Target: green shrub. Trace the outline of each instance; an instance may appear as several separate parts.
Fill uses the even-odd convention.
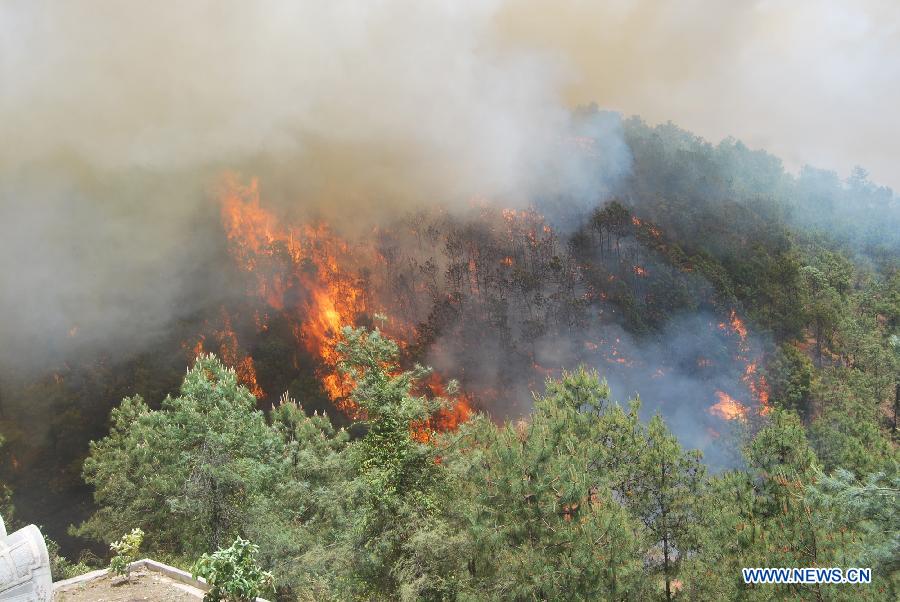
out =
[[[46,536],[45,541],[50,562],[51,574],[53,581],[58,581],[72,578],[90,571],[92,567],[80,559],[77,563],[73,563],[60,553],[59,544]]]
[[[273,590],[273,577],[270,573],[259,568],[256,562],[256,556],[259,550],[258,546],[238,537],[229,548],[219,550],[211,555],[205,554],[198,560],[193,569],[194,577],[204,577],[211,588],[204,598],[204,602],[244,602],[251,601],[262,594]]]
[[[129,533],[125,535],[118,541],[111,543],[110,548],[115,554],[110,562],[110,570],[120,576],[124,576],[127,580],[130,576],[130,564],[138,558],[139,549],[143,541],[144,533],[140,528],[135,528]]]

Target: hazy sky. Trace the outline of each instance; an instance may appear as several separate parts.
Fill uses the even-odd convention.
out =
[[[835,170],[844,177],[856,163],[868,168],[875,180],[900,190],[900,23],[900,2],[893,0],[614,0],[603,2],[524,0],[507,4],[500,24],[509,37],[521,43],[559,53],[572,68],[574,81],[565,89],[568,99],[579,102],[595,100],[602,106],[640,115],[652,122],[670,121],[714,141],[733,134],[753,147],[763,147],[782,157],[790,169],[806,163]]]
[[[245,152],[287,152],[301,148],[324,178],[313,186],[326,190],[346,176],[346,157],[358,158],[354,172],[379,172],[378,180],[396,186],[396,171],[417,180],[415,188],[473,182],[473,187],[504,190],[547,158],[533,148],[548,141],[563,118],[558,108],[589,101],[655,122],[670,120],[715,142],[729,134],[782,156],[791,169],[807,162],[846,174],[857,163],[869,168],[875,180],[900,188],[900,118],[900,3],[894,0],[528,0],[333,2],[256,1],[6,0],[0,4],[0,168],[64,151],[106,164],[153,165],[231,159]],[[441,178],[451,164],[452,178]]]

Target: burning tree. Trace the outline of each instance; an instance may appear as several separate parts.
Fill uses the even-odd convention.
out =
[[[394,290],[391,274],[395,269],[396,257],[390,245],[352,245],[323,224],[284,225],[273,213],[261,207],[257,179],[244,186],[232,175],[223,181],[220,196],[222,221],[229,244],[229,251],[236,264],[250,279],[251,293],[264,303],[266,311],[258,321],[258,329],[268,329],[268,311],[280,316],[298,347],[316,362],[316,372],[329,398],[350,416],[355,416],[359,409],[349,396],[353,385],[338,368],[339,354],[337,347],[343,327],[372,322],[387,305],[371,281],[358,272],[370,272],[373,267],[383,267],[387,275],[384,284]],[[451,405],[443,408],[433,424],[450,428],[471,414],[467,396],[458,396]],[[380,324],[405,345],[415,330],[402,319],[383,317]],[[434,393],[439,394],[444,388],[442,380],[436,374],[429,383]],[[407,313],[401,304],[398,314]],[[248,380],[242,381],[250,387],[255,385]],[[295,366],[302,360],[295,355]]]
[[[421,441],[409,427],[427,420],[446,401],[414,395],[415,384],[428,374],[428,370],[418,366],[402,372],[396,362],[400,348],[378,330],[344,328],[345,339],[336,348],[341,357],[339,368],[354,384],[351,400],[365,413],[366,436],[352,449],[351,461],[356,473],[350,489],[354,492],[352,526],[340,539],[351,562],[351,587],[363,598],[447,599],[456,597],[458,584],[451,576],[461,567],[447,566],[448,558],[458,560],[463,540],[445,520],[449,499],[438,494],[446,489],[446,471],[442,470],[433,448]]]

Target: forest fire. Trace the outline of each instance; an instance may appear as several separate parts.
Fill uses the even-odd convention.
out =
[[[253,358],[241,351],[238,342],[237,336],[233,329],[230,316],[222,309],[222,320],[223,328],[215,333],[218,341],[222,359],[226,364],[234,367],[239,379],[250,391],[255,397],[260,398],[266,395],[257,380],[256,370]]]
[[[342,327],[355,325],[364,316],[372,317],[374,310],[369,294],[347,266],[352,266],[350,245],[323,224],[282,225],[274,214],[261,206],[258,182],[255,178],[246,186],[231,175],[224,179],[220,197],[222,222],[229,245],[229,253],[240,268],[251,275],[255,286],[254,294],[287,320],[297,344],[319,361],[317,373],[323,388],[335,405],[350,415],[356,415],[356,410],[349,398],[351,384],[338,371],[339,356],[336,347]],[[468,419],[472,412],[469,398],[460,394],[448,408],[442,408],[426,426],[432,430],[447,430]],[[223,319],[231,336],[223,336],[222,351],[226,363],[233,364],[245,385],[256,384],[252,358],[239,356],[235,351],[238,343],[227,319]],[[405,336],[413,329],[392,319],[380,325],[403,346]],[[432,395],[442,397],[447,393],[439,376],[433,374],[427,385]]]
[[[432,372],[424,384],[431,396],[448,400],[451,405],[439,409],[432,417],[420,424],[412,424],[413,436],[420,441],[428,441],[434,432],[441,432],[454,430],[462,423],[467,421],[472,415],[471,397],[463,393],[448,391],[448,388],[437,373]]]
[[[212,337],[217,342],[216,349],[223,361],[234,369],[240,382],[257,398],[263,398],[265,394],[257,379],[256,368],[253,358],[244,352],[239,344],[237,335],[232,327],[232,319],[223,306],[220,311],[220,326],[212,330]],[[203,334],[199,334],[196,341],[192,346],[183,342],[182,347],[190,358],[197,358],[207,353],[207,337]],[[208,322],[206,327],[211,328]]]
[[[748,339],[748,329],[735,310],[731,309],[727,322],[722,322],[718,324],[720,330],[738,335],[739,340],[738,347],[740,352],[734,360],[744,364],[741,380],[746,386],[751,396],[759,405],[758,411],[759,415],[765,415],[770,411],[769,400],[769,387],[764,375],[760,374],[758,368],[759,358],[749,359],[750,343]],[[710,408],[710,413],[729,420],[736,418],[746,418],[747,408],[719,390],[716,394],[719,401]]]
[[[252,180],[249,185],[243,185],[231,176],[225,179],[220,197],[222,221],[229,244],[229,252],[239,266],[254,276],[256,283],[255,294],[273,309],[282,312],[299,343],[322,362],[321,382],[329,396],[340,408],[345,409],[347,385],[337,372],[336,342],[342,326],[353,323],[366,308],[361,290],[339,271],[336,254],[347,252],[347,244],[331,234],[326,227],[305,225],[299,228],[286,228],[280,225],[274,215],[261,207],[257,179]]]
[[[748,414],[748,410],[745,406],[723,391],[716,391],[718,402],[709,408],[708,412],[713,415],[726,420],[734,420],[736,419],[745,420]]]
[[[660,239],[663,233],[655,226],[643,220],[636,216],[631,216],[631,222],[634,227],[638,229],[643,229],[648,233],[655,239]]]
[[[225,176],[219,192],[221,219],[231,259],[247,280],[250,306],[238,310],[244,319],[230,318],[224,309],[215,329],[208,330],[193,352],[215,351],[235,368],[241,381],[259,395],[264,391],[257,378],[255,360],[239,340],[254,338],[277,322],[279,335],[295,351],[289,363],[297,370],[308,369],[329,400],[350,417],[358,417],[358,410],[350,400],[352,385],[338,370],[337,344],[342,326],[371,323],[379,315],[387,315],[378,326],[399,345],[407,363],[427,356],[441,367],[441,373],[459,374],[469,393],[475,391],[482,403],[487,390],[500,391],[491,407],[516,402],[495,376],[483,377],[479,342],[496,306],[516,301],[522,325],[538,324],[548,299],[561,299],[561,291],[572,292],[574,305],[608,297],[603,285],[578,281],[582,276],[574,266],[570,273],[560,259],[557,234],[534,209],[491,208],[479,203],[470,207],[480,226],[439,213],[400,217],[403,227],[392,232],[374,227],[362,238],[346,239],[322,222],[290,222],[262,203],[258,181]],[[752,355],[748,329],[734,309],[717,326],[732,342],[736,386],[745,385],[748,399],[740,401],[719,391],[708,414],[727,420],[744,418],[750,410],[767,413],[768,385],[758,369],[760,358]],[[443,377],[433,374],[418,394],[451,399],[427,421],[411,426],[419,439],[428,440],[432,432],[452,429],[472,415],[473,399],[468,394],[449,393]],[[602,361],[610,374],[619,376],[645,365],[631,347],[599,337],[595,340],[575,339],[586,360]],[[651,282],[656,275],[645,267],[628,262],[620,271],[597,274],[608,283],[620,282],[624,272]],[[519,372],[529,385],[541,386],[534,348],[522,347],[527,352]],[[706,358],[693,359],[699,370],[726,365]],[[466,331],[464,315],[486,320],[481,327]],[[646,234],[653,225],[636,217],[630,217],[631,224]],[[561,274],[572,275],[572,284],[554,289]],[[665,370],[646,365],[653,379],[666,377]],[[214,341],[218,348],[203,348]]]
[[[758,366],[757,362],[747,363],[742,380],[747,386],[754,398],[759,401],[760,405],[759,411],[761,415],[765,415],[770,411],[769,400],[769,393],[768,384],[764,376],[758,373]]]
[[[722,322],[718,325],[720,329],[726,331],[729,329],[740,337],[740,341],[743,347],[745,346],[748,333],[748,331],[744,323],[737,315],[736,311],[733,308],[730,313],[728,322]]]
[[[900,181],[896,168],[900,12],[896,2],[691,2],[660,10],[655,2],[341,2],[302,1],[153,3],[0,1],[2,68],[0,178],[0,521],[17,567],[0,585],[0,600],[162,600],[184,597],[188,580],[216,600],[739,600],[776,598],[897,600],[897,437],[900,431]],[[180,584],[129,567],[193,566]]]

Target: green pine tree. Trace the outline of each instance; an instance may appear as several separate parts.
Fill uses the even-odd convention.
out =
[[[110,542],[136,526],[145,530],[149,547],[194,557],[227,544],[255,520],[257,500],[274,489],[274,484],[284,476],[281,459],[283,444],[275,432],[269,428],[262,413],[255,409],[256,399],[239,383],[235,374],[212,355],[200,357],[188,371],[177,397],[166,397],[160,410],[151,411],[140,397],[126,398],[112,413],[110,435],[93,443],[84,465],[84,479],[95,488],[96,513],[75,531],[79,534]]]

